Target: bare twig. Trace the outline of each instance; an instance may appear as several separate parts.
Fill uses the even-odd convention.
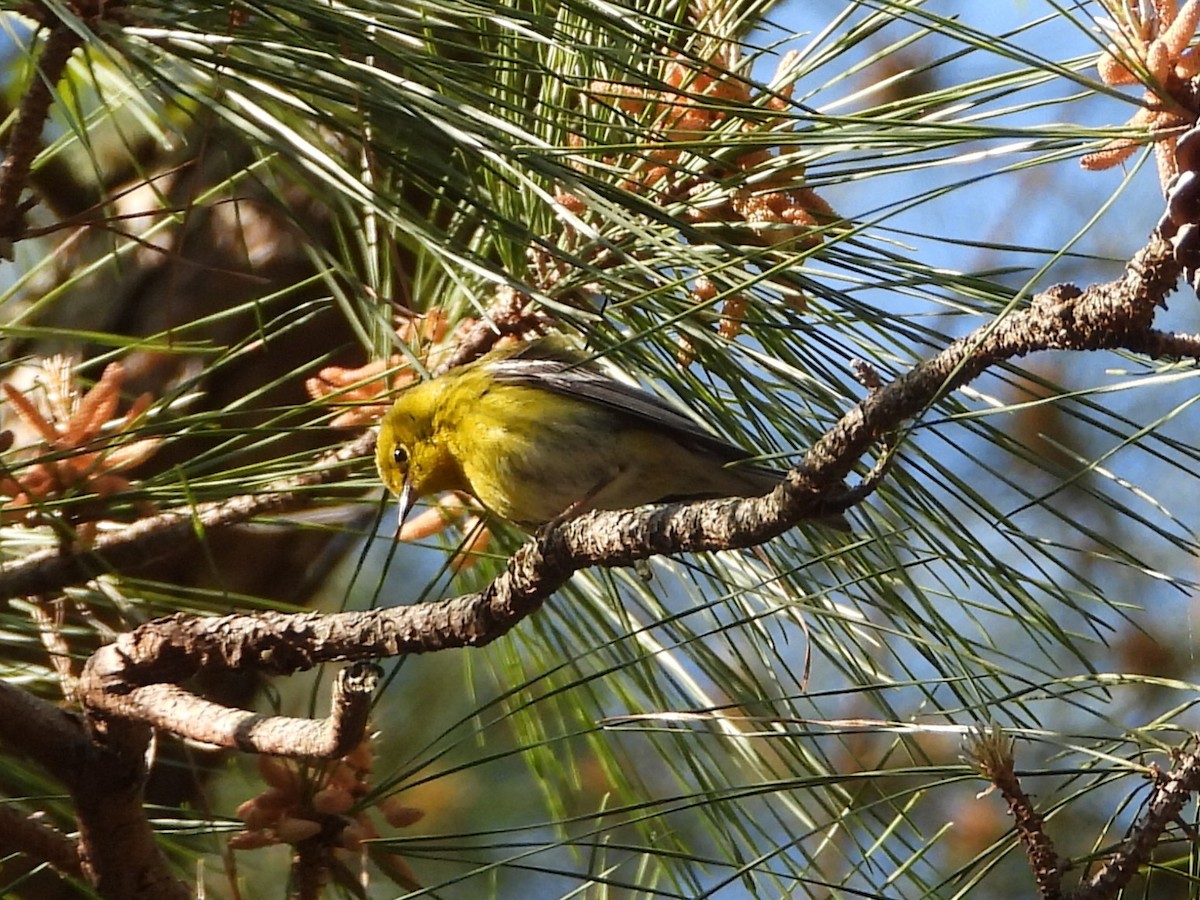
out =
[[[997,725],[974,734],[967,743],[967,755],[983,777],[987,778],[1006,800],[1022,845],[1025,849],[1042,900],[1061,900],[1063,867],[1051,839],[1044,829],[1044,819],[1036,810],[1031,799],[1024,791],[1015,773],[1013,743]]]
[[[1182,808],[1200,788],[1200,755],[1194,752],[1181,756],[1172,770],[1158,776],[1147,805],[1147,809],[1142,821],[1121,849],[1090,878],[1083,882],[1071,896],[1073,900],[1112,900],[1126,887],[1142,866],[1148,863],[1160,836],[1170,825],[1179,819]]]
[[[20,103],[16,122],[10,135],[0,167],[0,256],[11,256],[11,244],[20,238],[25,207],[20,201],[27,184],[32,163],[40,146],[41,136],[53,99],[55,87],[60,80],[72,54],[82,42],[80,35],[67,22],[57,21],[50,27],[30,85]]]
[[[1165,332],[1149,328],[1141,339],[1131,339],[1127,348],[1155,358],[1200,358],[1200,335]]]
[[[322,720],[263,715],[226,707],[203,699],[172,684],[158,683],[136,688],[126,693],[98,693],[91,696],[104,705],[93,707],[93,711],[142,722],[213,745],[255,753],[332,759],[345,755],[362,741],[367,726],[373,692],[381,672],[373,665],[360,663],[340,671],[332,686],[331,713],[328,719]]]
[[[55,599],[42,596],[30,597],[30,613],[38,629],[39,637],[59,678],[59,682],[64,698],[70,702],[74,702],[76,679],[71,652],[63,633],[63,620],[64,602],[61,598]]]

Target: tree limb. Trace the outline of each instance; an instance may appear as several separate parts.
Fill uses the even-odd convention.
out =
[[[334,759],[346,754],[362,741],[368,722],[373,692],[378,683],[380,670],[372,665],[359,663],[338,673],[332,686],[331,715],[325,720],[262,715],[213,703],[172,684],[155,683],[120,693],[112,692],[91,695],[104,706],[93,709],[108,715],[141,722],[212,745],[254,753]]]

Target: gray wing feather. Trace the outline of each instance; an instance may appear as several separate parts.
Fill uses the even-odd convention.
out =
[[[488,366],[498,383],[536,386],[567,396],[579,397],[611,410],[632,420],[660,429],[667,428],[682,445],[706,451],[726,461],[731,462],[748,458],[750,453],[707,432],[691,419],[649,392],[613,379],[588,367],[582,357],[578,360],[516,356],[491,362]],[[749,465],[738,469],[781,478],[784,473],[765,467]]]

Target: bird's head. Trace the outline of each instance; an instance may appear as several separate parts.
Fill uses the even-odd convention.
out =
[[[382,420],[376,447],[376,464],[381,479],[388,490],[400,498],[400,520],[401,524],[418,498],[443,490],[461,489],[453,473],[460,471],[453,459],[444,437],[437,434],[436,412],[440,399],[435,380],[415,385],[401,393],[393,406]]]

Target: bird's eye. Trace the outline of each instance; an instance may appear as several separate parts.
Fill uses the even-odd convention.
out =
[[[406,466],[409,460],[409,454],[407,449],[402,446],[396,446],[393,451],[392,456],[394,462],[401,467]]]

